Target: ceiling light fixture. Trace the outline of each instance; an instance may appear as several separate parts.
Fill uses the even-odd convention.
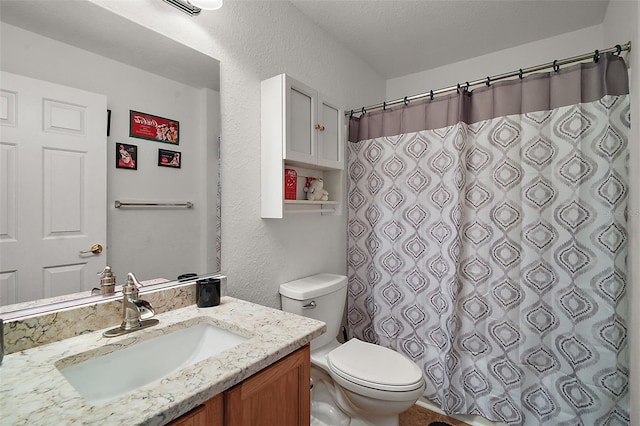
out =
[[[216,10],[223,6],[223,0],[163,0],[167,3],[192,16],[198,15],[203,9],[208,10]]]
[[[222,7],[223,3],[223,0],[190,0],[190,3],[195,6],[201,9],[206,10],[216,10]]]

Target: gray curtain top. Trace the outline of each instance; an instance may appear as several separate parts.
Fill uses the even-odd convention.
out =
[[[349,141],[353,142],[420,131],[447,127],[459,122],[472,123],[503,116],[555,109],[563,106],[596,101],[606,95],[623,95],[629,93],[627,68],[623,58],[613,54],[607,54],[602,56],[598,62],[581,63],[554,71],[532,74],[521,79],[507,80],[493,83],[490,87],[476,88],[469,92],[465,90],[450,95],[412,102],[407,106],[389,108],[385,111],[368,112],[360,117],[351,117],[349,125]]]

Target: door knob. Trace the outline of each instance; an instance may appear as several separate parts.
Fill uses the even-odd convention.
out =
[[[93,244],[90,249],[80,251],[80,254],[92,253],[98,255],[96,254],[100,254],[102,252],[103,248],[100,244]]]

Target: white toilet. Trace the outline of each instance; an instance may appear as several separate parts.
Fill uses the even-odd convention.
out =
[[[312,391],[312,425],[349,426],[397,426],[399,413],[411,407],[423,393],[425,384],[420,368],[406,357],[390,349],[353,339],[341,345],[336,339],[340,326],[347,293],[347,277],[333,274],[319,274],[280,285],[282,310],[323,321],[327,324],[327,332],[311,342],[311,374],[314,387]]]

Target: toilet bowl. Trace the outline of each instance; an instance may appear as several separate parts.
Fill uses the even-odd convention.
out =
[[[330,421],[340,426],[397,426],[399,413],[411,407],[423,393],[425,384],[420,368],[405,356],[392,350],[356,339],[352,339],[342,344],[336,340],[345,303],[347,278],[341,275],[320,274],[280,285],[280,291],[283,310],[323,321],[327,324],[327,332],[311,342],[312,379],[314,383],[312,394],[312,424],[322,425],[327,423],[320,417],[332,416]],[[334,407],[338,410],[331,412]]]
[[[334,383],[330,376],[323,370],[312,365],[311,370],[311,378],[312,382],[311,395],[311,426],[349,426],[351,422],[351,418],[342,410],[338,406],[335,400],[335,394]]]
[[[352,425],[360,424],[382,426],[393,426],[398,424],[398,415],[412,406],[424,391],[424,381],[419,367],[402,355],[392,350],[356,339],[352,339],[328,352],[325,357],[326,363],[311,361],[318,367],[327,368],[329,375],[335,384],[335,400],[339,408],[353,418],[362,422],[352,421]]]

